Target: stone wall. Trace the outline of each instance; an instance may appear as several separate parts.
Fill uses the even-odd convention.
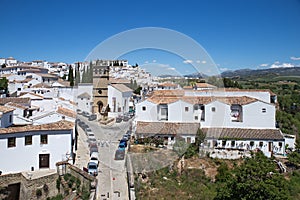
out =
[[[51,197],[55,196],[60,193],[56,187],[56,182],[60,175],[67,173],[69,173],[81,181],[81,187],[83,186],[87,189],[91,189],[91,183],[96,183],[96,178],[90,175],[86,172],[79,169],[66,162],[57,163],[57,174],[55,171],[44,176],[36,177],[35,179],[34,174],[31,179],[27,176],[21,173],[10,174],[0,175],[0,199],[5,198],[7,194],[1,194],[1,192],[6,190],[9,185],[20,183],[20,200],[37,200],[47,199],[47,197]],[[37,197],[37,190],[41,191],[41,196]],[[60,192],[63,193],[63,188],[61,188]],[[36,172],[31,172],[34,173]]]
[[[58,190],[56,188],[56,181],[58,177],[58,174],[56,173],[41,177],[33,179],[28,179],[21,173],[17,173],[15,174],[11,174],[1,175],[0,178],[0,187],[2,188],[6,188],[10,185],[13,184],[20,183],[20,200],[28,200],[45,199],[48,197],[52,197],[57,195],[58,194]],[[36,193],[38,189],[41,190],[41,195],[38,199]]]

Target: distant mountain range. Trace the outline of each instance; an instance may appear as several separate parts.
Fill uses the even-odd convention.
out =
[[[253,78],[267,77],[286,76],[300,76],[300,66],[295,66],[297,67],[285,68],[277,68],[259,69],[255,70],[249,69],[242,69],[231,71],[226,71],[222,73],[221,72],[221,77],[233,78],[238,79],[248,79],[252,77]],[[209,77],[209,76],[200,72],[191,74],[187,75],[184,75],[184,77],[193,78],[205,78]],[[158,77],[164,78],[169,77],[177,77],[173,75],[162,75]]]
[[[300,76],[300,67],[292,67],[290,68],[277,68],[261,69],[255,70],[247,69],[243,69],[232,71],[226,71],[222,73],[221,74],[222,77],[235,78],[244,79],[242,78],[256,77],[260,77],[269,76],[267,77],[274,76]]]

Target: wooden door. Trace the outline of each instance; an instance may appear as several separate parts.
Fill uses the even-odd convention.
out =
[[[50,154],[40,154],[39,157],[39,168],[49,168],[49,162]]]

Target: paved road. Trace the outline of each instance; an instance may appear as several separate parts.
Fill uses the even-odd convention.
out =
[[[98,181],[97,194],[97,199],[120,199],[124,200],[128,199],[128,190],[127,177],[125,165],[125,160],[114,160],[115,151],[116,151],[118,147],[119,141],[129,128],[129,122],[124,122],[112,125],[113,126],[104,126],[95,121],[88,121],[85,117],[78,115],[79,119],[85,122],[89,125],[98,141],[99,147],[99,162],[100,160],[99,169]]]

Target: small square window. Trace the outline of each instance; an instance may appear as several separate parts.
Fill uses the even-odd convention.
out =
[[[146,106],[143,106],[142,109],[142,111],[146,111]]]
[[[8,138],[7,142],[8,140],[8,145],[7,143],[8,147],[8,148],[15,147],[16,147],[16,137],[12,137]]]
[[[189,107],[185,107],[185,112],[188,112],[189,111]]]
[[[198,120],[198,116],[195,116],[194,119],[197,120]]]
[[[259,142],[259,147],[262,147],[263,146],[263,142]]]
[[[25,136],[25,145],[32,145],[32,137],[30,134],[29,136]]]
[[[266,113],[266,108],[262,108],[262,113]]]
[[[214,108],[213,106],[211,109],[212,112],[215,112],[216,110],[215,106]]]
[[[200,111],[201,109],[203,112],[204,108],[204,105],[201,105],[200,107]]]
[[[42,135],[40,137],[40,144],[47,144],[48,142],[48,138],[46,134]]]

